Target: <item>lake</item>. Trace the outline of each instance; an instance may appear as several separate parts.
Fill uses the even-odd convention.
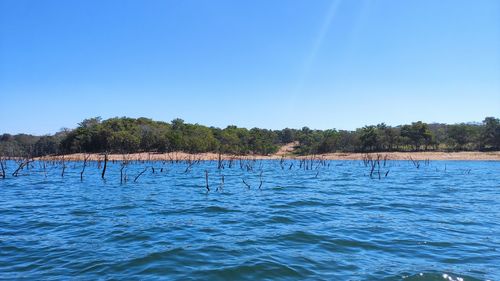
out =
[[[360,161],[316,161],[311,164],[293,160],[235,161],[219,170],[217,160],[188,163],[155,162],[131,163],[122,167],[122,163],[108,163],[105,180],[101,179],[102,168],[95,162],[89,162],[80,180],[83,162],[68,162],[62,178],[62,163],[33,162],[16,177],[11,175],[19,164],[12,161],[7,162],[7,178],[0,181],[0,280],[345,280],[500,280],[500,162],[464,161],[420,161],[418,169],[412,161],[388,161],[375,167],[370,178],[371,164]]]

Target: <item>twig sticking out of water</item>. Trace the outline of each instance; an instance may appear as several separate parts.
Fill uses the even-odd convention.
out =
[[[123,184],[121,183],[126,182],[127,178],[126,174],[124,175],[123,171],[124,169],[127,165],[128,164],[127,161],[123,161],[121,165],[120,172],[120,184]]]
[[[134,178],[134,182],[136,182],[140,176],[146,172],[148,168],[147,166],[143,171],[142,171]]]
[[[6,175],[4,163],[2,158],[0,158],[0,161],[1,173],[2,171],[1,175],[2,179],[5,179]]]
[[[222,155],[221,157],[221,152],[219,149],[218,158],[218,167],[217,169],[219,170],[224,168],[223,164]]]
[[[206,187],[208,193],[210,190],[208,180],[208,170],[205,170],[205,173]]]
[[[63,154],[62,161],[62,166],[61,177],[64,177],[65,170],[66,168],[64,155]]]
[[[370,160],[369,164],[371,165],[370,178],[372,178],[373,172],[375,168],[376,164],[376,162],[375,162],[371,160]]]
[[[34,161],[32,160],[24,160],[26,161],[22,162],[12,175],[15,177],[17,177],[19,172],[27,165],[32,162]]]
[[[260,181],[260,183],[258,189],[262,189],[261,188],[263,184],[262,175],[263,171],[261,171],[259,175]]]
[[[85,156],[82,169],[81,173],[80,174],[80,178],[82,182],[83,180],[83,174],[87,165],[87,162],[90,156],[90,154],[86,156]]]
[[[246,185],[248,189],[250,189],[250,185],[244,180],[246,179],[242,179],[242,182]]]
[[[377,170],[378,174],[378,178],[379,180],[381,179],[380,168],[380,159],[381,157],[378,153],[377,155],[377,160],[378,172]]]
[[[101,177],[102,177],[103,181],[105,179],[105,175],[107,167],[108,158],[108,154],[106,151],[104,161],[104,165]]]
[[[221,175],[221,182],[219,186],[220,187],[217,187],[216,191],[220,190],[218,189],[223,190],[224,182],[224,175]]]
[[[43,167],[44,177],[47,178],[46,163],[46,161],[43,161],[43,165],[42,163]]]
[[[198,163],[199,161],[200,160],[196,160],[188,159],[187,161],[188,165],[185,170],[184,173],[188,173],[191,169],[193,165]]]
[[[372,157],[368,154],[366,154],[363,156],[363,160],[362,158],[364,166],[367,167],[370,162],[372,161]]]
[[[420,166],[420,162],[418,160],[414,160],[411,156],[409,158],[413,164],[418,170]]]

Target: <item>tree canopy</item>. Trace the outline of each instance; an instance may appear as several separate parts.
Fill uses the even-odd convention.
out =
[[[273,130],[256,128],[248,129],[235,126],[228,126],[224,129],[196,124],[190,124],[181,119],[175,119],[170,122],[155,121],[147,118],[139,118],[117,117],[104,120],[98,117],[83,120],[74,130],[65,129],[53,135],[37,136],[22,134],[13,135],[7,134],[0,135],[0,156],[21,156],[25,157],[84,152],[93,153],[105,153],[163,152],[182,151],[193,153],[210,152],[243,155],[253,154],[266,155],[275,153],[281,145],[293,142],[298,143],[296,151],[299,154],[314,154],[334,152],[371,152],[394,151],[430,151],[500,150],[500,119],[493,117],[487,117],[480,123],[443,124],[437,123],[427,124],[420,121],[405,125],[392,127],[383,123],[376,125],[365,126],[359,129],[351,131],[330,129],[326,130],[315,130],[310,128]]]

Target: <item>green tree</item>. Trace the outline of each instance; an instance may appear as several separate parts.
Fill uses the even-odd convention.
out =
[[[278,141],[278,137],[276,133],[270,130],[256,128],[252,128],[249,132],[248,147],[251,152],[255,154],[267,155],[275,152],[278,150],[278,146],[276,144]]]
[[[500,149],[500,120],[497,118],[492,117],[488,117],[484,119],[483,124],[483,128],[481,136],[482,144],[482,146],[486,149],[492,150],[496,150]]]
[[[448,141],[449,145],[455,149],[453,150],[465,150],[468,143],[472,141],[473,134],[471,128],[467,125],[462,123],[462,124],[449,125],[447,129]]]
[[[34,156],[42,156],[46,155],[57,154],[59,151],[59,143],[60,143],[55,136],[42,136],[34,145]]]
[[[245,149],[245,145],[241,141],[240,135],[242,135],[236,126],[228,126],[220,132],[219,139],[220,147],[220,151],[224,153],[240,154],[244,153]]]
[[[432,142],[432,134],[429,129],[427,124],[420,121],[414,122],[410,125],[405,125],[401,127],[401,136],[407,138],[413,146],[415,150],[419,151],[421,145],[425,145],[426,150]]]
[[[193,124],[188,124],[183,127],[183,131],[182,135],[184,139],[184,146],[185,144],[184,150],[193,153],[206,152],[215,150],[217,146],[217,141],[214,136],[212,131],[207,127],[196,124],[192,125]]]
[[[379,139],[377,131],[375,126],[366,126],[360,129],[360,138],[363,152],[364,151],[372,151],[377,150],[377,149],[379,145]]]
[[[338,132],[337,131],[332,129],[333,130],[327,130],[323,132],[323,137],[321,141],[318,146],[317,152],[319,153],[323,153],[336,152],[338,148],[338,144],[340,136]]]
[[[292,142],[296,139],[295,136],[296,135],[295,130],[288,128],[286,128],[278,132],[278,134],[280,139],[280,143],[285,144]]]
[[[271,130],[256,128],[249,130],[231,125],[223,129],[194,124],[185,123],[182,119],[173,119],[171,123],[155,121],[147,118],[137,118],[117,117],[104,120],[98,117],[83,120],[75,130],[64,130],[53,135],[37,136],[22,134],[15,135],[5,134],[0,135],[0,155],[23,157],[61,153],[86,152],[106,152],[123,153],[145,151],[169,151],[206,152],[210,151],[239,154],[273,154],[281,144],[298,141],[297,153],[305,154],[324,153],[339,151],[349,152],[370,151],[416,150],[433,148],[437,149],[452,148],[456,150],[484,149],[495,150],[500,149],[500,122],[498,118],[488,117],[480,124],[473,123],[450,125],[435,123],[429,125],[419,121],[408,125],[390,127],[383,123],[373,126],[366,126],[355,131],[315,130],[305,127],[299,130],[295,129]]]

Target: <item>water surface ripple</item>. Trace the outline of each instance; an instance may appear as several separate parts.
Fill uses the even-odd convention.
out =
[[[360,161],[335,161],[317,162],[307,171],[299,162],[266,160],[239,164],[217,171],[217,162],[199,162],[186,170],[187,163],[133,163],[124,169],[129,181],[120,184],[120,163],[109,163],[105,181],[101,179],[97,163],[91,163],[80,182],[81,162],[70,162],[61,178],[61,163],[47,165],[44,172],[42,165],[36,162],[16,177],[10,175],[18,164],[8,161],[8,177],[0,182],[0,280],[166,280],[500,280],[500,162],[434,161],[417,169],[409,161],[390,161],[381,167],[381,179],[377,169],[370,179],[370,169]],[[205,188],[205,171],[208,172],[210,192]],[[134,178],[146,167],[150,168],[134,182]]]

